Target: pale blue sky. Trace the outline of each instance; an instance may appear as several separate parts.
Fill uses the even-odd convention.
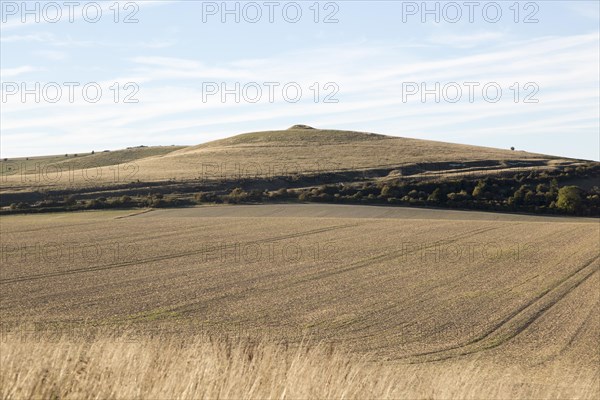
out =
[[[469,22],[469,8],[458,0],[462,16],[458,18],[451,2],[439,2],[440,20],[437,24],[432,13],[422,22],[421,1],[341,1],[333,2],[297,1],[303,14],[297,23],[286,22],[282,10],[286,5],[289,19],[295,18],[295,5],[283,0],[274,6],[273,23],[268,20],[269,7],[262,1],[255,2],[263,14],[257,23],[247,21],[255,17],[255,9],[239,1],[240,23],[230,14],[224,24],[219,13],[207,15],[223,2],[119,1],[118,23],[114,22],[114,1],[81,2],[73,8],[74,20],[69,23],[69,8],[57,0],[62,16],[46,1],[27,3],[32,10],[38,2],[40,23],[34,22],[35,14],[22,16],[21,2],[1,1],[0,76],[2,82],[1,157],[83,152],[139,145],[195,144],[248,131],[281,129],[300,122],[321,128],[339,128],[410,137],[505,148],[512,146],[528,151],[600,160],[599,1],[544,1],[532,2],[498,1],[502,16],[493,24],[496,6],[481,0]],[[263,89],[263,96],[255,103],[229,95],[223,103],[219,95],[202,95],[209,82],[224,83],[230,88],[256,81]],[[457,82],[463,91],[463,98],[455,104],[442,97],[437,104],[432,94],[422,101],[419,93],[402,99],[411,82],[449,88],[448,83]],[[31,94],[23,102],[20,93],[10,94],[16,84],[32,88],[56,81],[64,92],[60,101],[51,104],[44,95],[37,104]],[[138,85],[137,103],[115,103],[109,86],[120,82],[122,96],[132,91],[121,86],[130,81]],[[103,89],[102,97],[94,104],[84,101],[80,86],[97,81]],[[295,81],[304,92],[296,104],[282,98],[281,86]],[[502,95],[495,104],[482,97],[481,86],[494,82],[502,88]],[[87,8],[86,19],[93,19],[95,3],[102,6],[102,16],[97,23],[88,22],[82,15],[85,3],[94,3]],[[333,90],[329,82],[337,84],[336,103],[323,103],[323,96]],[[80,82],[71,102],[64,82]],[[279,82],[271,103],[264,82]],[[468,88],[463,82],[478,82],[473,101],[468,100]],[[310,87],[316,82],[320,88],[320,101],[315,103]],[[536,103],[522,102],[537,86]],[[138,23],[122,23],[132,11]],[[515,83],[519,83],[519,102],[514,103]],[[338,23],[322,22],[331,12]],[[315,24],[315,8],[321,10]],[[523,23],[527,16],[536,23]],[[232,9],[237,2],[227,2]],[[44,21],[59,18],[57,23]]]

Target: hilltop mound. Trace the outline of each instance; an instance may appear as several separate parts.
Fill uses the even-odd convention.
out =
[[[383,139],[390,138],[383,135],[369,133],[335,130],[324,130],[312,128],[295,128],[297,125],[286,130],[268,131],[246,133],[227,138],[189,147],[181,150],[176,154],[180,154],[201,151],[205,149],[223,146],[241,146],[245,147],[256,146],[264,146],[275,147],[279,146],[290,147],[308,147],[316,145],[340,145],[355,142]]]
[[[301,124],[296,124],[298,125],[294,125],[291,127],[287,129],[289,130],[306,129],[316,129],[312,127],[307,125]]]

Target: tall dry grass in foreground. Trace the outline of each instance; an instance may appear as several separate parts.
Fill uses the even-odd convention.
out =
[[[138,338],[105,335],[86,339],[31,337],[7,334],[3,339],[0,350],[0,395],[2,399],[42,398],[47,399],[170,399],[187,398],[236,399],[306,399],[310,398],[329,399],[354,398],[358,399],[389,398],[461,398],[598,398],[597,377],[567,376],[562,370],[543,377],[544,382],[533,383],[516,370],[508,370],[474,362],[453,364],[421,364],[413,365],[372,363],[363,358],[338,352],[325,345],[287,347],[268,343],[254,344],[244,341],[214,340],[205,336],[183,339],[170,336]]]

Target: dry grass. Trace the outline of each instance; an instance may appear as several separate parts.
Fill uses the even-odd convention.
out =
[[[503,162],[507,160],[536,161],[552,164],[574,162],[566,159],[525,152],[388,136],[349,131],[325,130],[289,129],[291,130],[248,133],[195,146],[182,147],[156,147],[125,150],[66,159],[60,157],[32,158],[21,168],[30,174],[24,177],[13,172],[2,177],[0,189],[8,192],[24,188],[109,186],[118,183],[129,183],[138,179],[142,181],[233,179],[238,176],[250,177],[255,176],[263,177],[301,175],[335,171],[362,170],[372,168],[391,168],[418,163],[481,161]],[[42,163],[44,174],[38,172],[36,177],[29,173],[36,170],[35,162]],[[56,170],[63,172],[58,179]]]
[[[478,361],[466,363],[420,365],[371,363],[365,359],[343,353],[324,345],[289,347],[265,342],[257,344],[241,340],[215,340],[203,335],[185,338],[169,336],[152,337],[101,335],[81,339],[10,335],[5,336],[1,345],[0,399],[230,399],[384,399],[388,398],[421,399],[565,398],[592,399],[598,396],[598,378],[589,371],[504,369]]]
[[[132,163],[140,159],[156,156],[164,155],[174,151],[181,150],[185,146],[154,146],[150,147],[138,147],[112,151],[107,152],[103,151],[93,153],[79,153],[75,156],[74,154],[47,156],[25,157],[6,159],[0,160],[0,174],[7,177],[11,175],[30,175],[39,174],[39,170],[47,171],[48,176],[54,177],[58,171],[62,171],[66,174],[71,171],[128,163]]]
[[[224,175],[231,178],[234,174],[268,176],[278,175],[309,174],[324,172],[395,167],[408,164],[421,163],[477,161],[532,160],[558,160],[558,158],[538,154],[482,147],[347,131],[290,129],[283,131],[273,131],[249,133],[180,150],[159,158],[148,158],[139,161],[140,174],[150,177],[173,177],[179,179],[185,179],[201,177],[207,179]]]

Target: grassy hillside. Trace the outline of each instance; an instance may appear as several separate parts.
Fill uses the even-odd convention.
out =
[[[156,156],[161,156],[180,149],[184,148],[184,146],[140,146],[120,150],[108,151],[103,151],[91,153],[75,153],[60,155],[31,157],[7,158],[0,160],[0,174],[5,176],[25,174],[29,175],[33,174],[37,174],[40,168],[46,168],[50,174],[57,170],[69,171],[109,166],[133,162],[144,158]]]
[[[247,133],[191,147],[141,147],[93,154],[57,156],[5,161],[0,165],[4,171],[0,178],[0,213],[93,209],[116,207],[165,207],[212,202],[309,201],[381,204],[429,205],[494,211],[555,212],[590,216],[597,215],[600,208],[600,191],[594,178],[600,167],[597,163],[524,152],[388,136],[361,132],[316,129],[305,126],[294,126],[286,130]],[[562,186],[579,185],[569,203],[559,202],[559,191]]]
[[[323,130],[311,128],[297,128],[293,127],[286,130],[274,131],[255,132],[242,134],[196,146],[186,148],[184,152],[191,152],[209,147],[230,146],[242,145],[247,146],[260,145],[275,146],[298,145],[306,147],[316,144],[343,144],[367,141],[384,140],[388,137],[384,135],[360,132],[333,130]]]
[[[391,168],[409,164],[424,163],[456,163],[474,161],[498,162],[515,161],[540,161],[544,163],[561,162],[562,158],[531,153],[415,139],[392,137],[377,134],[337,130],[293,129],[286,130],[248,133],[196,146],[189,147],[173,153],[161,159],[143,160],[139,162],[140,170],[144,175],[157,177],[161,174],[178,179],[190,178],[195,172],[195,176],[231,175],[238,171],[265,175],[308,174],[319,172],[359,170],[379,168]]]
[[[377,134],[347,131],[313,129],[292,127],[286,130],[248,133],[191,147],[148,147],[101,153],[64,157],[30,158],[19,168],[29,171],[35,171],[35,163],[63,169],[94,169],[94,175],[103,177],[92,181],[84,179],[89,173],[77,171],[72,174],[74,178],[68,183],[43,179],[37,182],[28,181],[29,186],[49,187],[109,185],[114,183],[114,165],[128,165],[137,171],[127,176],[131,181],[138,180],[146,182],[170,180],[220,179],[242,175],[266,176],[301,175],[337,171],[349,171],[380,168],[392,168],[410,164],[427,163],[457,163],[479,161],[495,164],[512,162],[552,164],[574,161],[556,157],[524,152],[386,136]],[[13,164],[3,165],[2,190],[25,187],[22,177],[7,169],[24,161],[20,160],[8,160]]]

